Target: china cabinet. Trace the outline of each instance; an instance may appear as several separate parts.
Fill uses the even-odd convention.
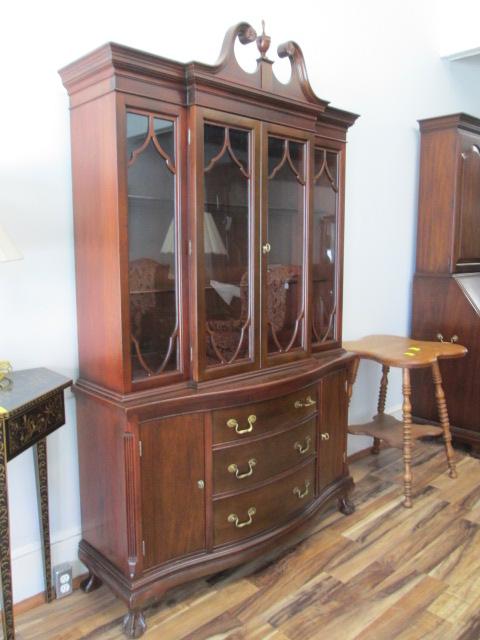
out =
[[[70,95],[80,373],[76,386],[83,533],[79,555],[90,571],[87,591],[103,581],[129,606],[124,631],[131,637],[140,636],[146,625],[141,611],[170,587],[245,561],[292,540],[331,499],[346,513],[353,509],[347,495],[352,485],[346,463],[347,380],[353,358],[341,349],[342,253],[346,131],[357,116],[330,106],[311,91],[301,50],[293,41],[280,46],[277,53],[291,61],[291,80],[285,85],[276,80],[268,54],[270,38],[243,22],[227,31],[218,64],[181,63],[110,43],[61,70],[60,75]],[[243,45],[256,42],[259,51],[256,73],[247,73],[238,65],[233,51],[237,40]]]
[[[469,353],[461,360],[442,363],[442,374],[454,440],[468,444],[476,456],[480,455],[480,398],[477,386],[480,371],[480,119],[464,114],[454,114],[420,121],[421,139],[421,155],[417,250],[417,264],[413,290],[412,335],[418,339],[458,342],[468,348]],[[412,400],[414,416],[427,421],[438,420],[428,381],[423,372],[417,372],[413,378]]]

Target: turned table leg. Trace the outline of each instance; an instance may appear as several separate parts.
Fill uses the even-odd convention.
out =
[[[143,611],[139,610],[129,610],[128,614],[125,616],[123,624],[123,631],[127,638],[138,638],[142,636],[146,629],[146,625],[143,613]]]
[[[455,465],[454,454],[451,442],[452,441],[447,406],[444,392],[442,384],[442,378],[438,361],[435,361],[432,366],[433,381],[435,386],[435,393],[439,417],[442,428],[447,460],[449,471],[449,476],[452,478],[456,478],[457,474]]]
[[[382,365],[382,376],[381,380],[377,408],[377,415],[383,415],[385,410],[388,382],[388,374],[390,370],[390,367],[386,365]],[[371,450],[372,454],[378,454],[380,451],[381,438],[374,437],[374,441],[373,446]]]
[[[402,369],[403,377],[403,382],[402,386],[403,396],[403,448],[404,470],[404,506],[409,509],[412,505],[411,495],[412,479],[411,466],[412,452],[412,439],[411,435],[412,419],[412,409],[410,399],[411,395],[410,372],[408,368]]]

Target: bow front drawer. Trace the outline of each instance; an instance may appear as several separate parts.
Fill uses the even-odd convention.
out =
[[[316,449],[316,415],[296,427],[255,441],[250,441],[243,444],[228,445],[214,451],[213,460],[214,494],[230,491],[240,491],[246,488],[292,468],[314,454]]]
[[[285,477],[268,485],[230,497],[214,500],[214,545],[218,546],[223,544],[237,541],[257,534],[265,530],[275,528],[284,524],[292,513],[303,510],[315,498],[315,460]]]
[[[236,441],[261,434],[270,430],[276,430],[303,420],[307,417],[316,413],[317,409],[317,395],[315,386],[280,397],[258,403],[213,411],[213,443]]]

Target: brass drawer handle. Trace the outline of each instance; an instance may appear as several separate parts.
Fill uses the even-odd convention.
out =
[[[244,473],[239,473],[239,469],[236,463],[230,464],[227,468],[229,473],[234,473],[237,479],[241,479],[246,478],[252,475],[254,468],[257,463],[256,459],[252,458],[248,460],[248,464],[249,470]]]
[[[455,335],[451,336],[450,341],[452,343],[457,343],[459,339],[458,335],[454,334]],[[436,337],[441,343],[445,342],[443,334],[439,333],[437,333]]]
[[[295,495],[299,498],[297,499],[302,499],[306,497],[309,493],[310,489],[310,481],[306,480],[308,481],[305,481],[305,489],[302,491],[299,487],[295,487],[293,490],[294,495]]]
[[[321,433],[321,439],[325,441],[328,441],[330,438],[330,436],[328,432],[324,432],[326,433]]]
[[[251,525],[253,521],[253,517],[256,513],[256,507],[250,507],[247,512],[249,519],[243,522],[239,522],[239,517],[233,513],[228,516],[228,523],[234,523],[236,528],[242,528]]]
[[[303,448],[301,443],[297,441],[294,445],[294,449],[298,451],[301,454],[305,454],[310,448],[311,441],[311,437],[310,436],[306,436],[305,441],[305,445]]]
[[[308,395],[305,400],[299,400],[295,401],[294,406],[296,408],[302,408],[311,406],[316,405],[316,401],[309,395]]]
[[[256,415],[252,415],[248,416],[247,420],[249,427],[245,429],[239,429],[240,426],[238,422],[235,418],[230,418],[226,423],[229,428],[234,428],[237,434],[244,434],[249,433],[253,431],[253,425],[257,419]]]

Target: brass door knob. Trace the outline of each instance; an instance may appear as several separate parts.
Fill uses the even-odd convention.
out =
[[[267,243],[263,244],[262,249],[263,254],[267,254],[270,253],[271,249],[271,245],[269,242],[265,242]]]
[[[324,441],[328,441],[330,438],[330,436],[328,432],[324,432],[326,433],[321,433],[321,439]]]

